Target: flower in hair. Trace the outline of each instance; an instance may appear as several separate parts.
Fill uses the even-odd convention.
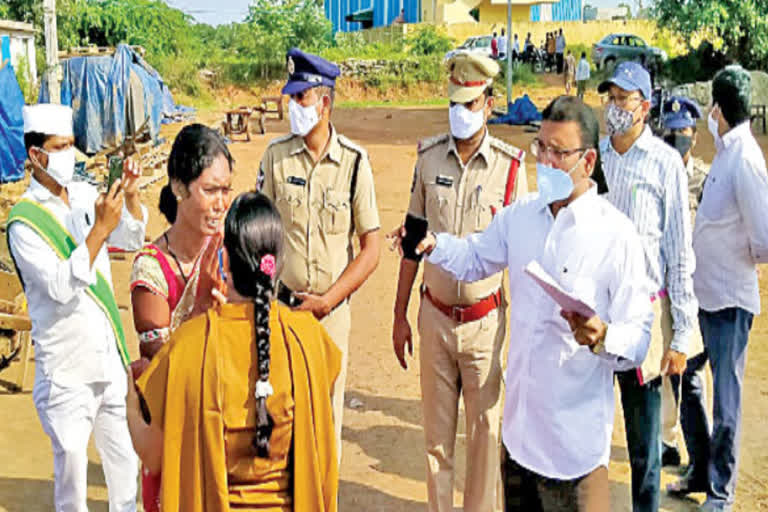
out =
[[[274,255],[270,254],[266,254],[261,258],[260,265],[260,270],[265,274],[273,279],[276,271],[276,263]]]

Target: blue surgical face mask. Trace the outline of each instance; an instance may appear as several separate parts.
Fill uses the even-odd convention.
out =
[[[552,167],[543,163],[537,162],[536,166],[537,170],[537,181],[540,197],[545,200],[548,204],[566,199],[573,193],[574,188],[574,184],[570,176],[573,171],[577,168],[583,157],[583,155],[575,165],[568,171]]]

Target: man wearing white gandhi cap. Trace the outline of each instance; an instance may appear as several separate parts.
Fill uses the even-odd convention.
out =
[[[10,251],[25,290],[32,324],[32,337],[35,342],[36,370],[33,398],[43,429],[50,438],[53,448],[55,488],[54,492],[55,510],[61,512],[87,512],[87,446],[92,431],[108,485],[110,512],[136,511],[136,491],[137,461],[127,427],[125,402],[127,354],[123,329],[112,289],[110,265],[105,243],[127,250],[139,250],[144,240],[147,214],[138,197],[139,168],[134,162],[126,161],[122,177],[104,195],[88,184],[72,181],[75,162],[72,111],[68,106],[42,104],[23,108],[26,152],[33,171],[29,187],[9,215],[7,234]]]

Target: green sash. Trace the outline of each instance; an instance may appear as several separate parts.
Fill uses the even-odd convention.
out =
[[[72,236],[48,209],[37,203],[27,199],[22,199],[11,209],[7,223],[8,229],[15,222],[20,222],[31,228],[49,244],[63,261],[69,258],[77,245]],[[127,368],[130,363],[130,358],[127,350],[124,332],[117,303],[111,288],[108,282],[101,273],[97,271],[97,282],[87,288],[87,292],[103,311],[111,324],[116,339],[118,351],[124,366]]]

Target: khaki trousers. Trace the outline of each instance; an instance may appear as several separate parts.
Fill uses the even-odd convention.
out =
[[[341,439],[344,403],[344,397],[347,372],[349,337],[351,325],[351,318],[349,302],[346,301],[320,321],[331,338],[342,353],[341,368],[340,372],[335,382],[332,397],[332,403],[337,451],[339,462],[341,462],[342,446]]]
[[[421,389],[427,464],[428,511],[433,512],[453,512],[454,456],[460,393],[463,394],[466,418],[466,474],[464,490],[464,510],[468,512],[488,512],[497,509],[496,491],[499,480],[499,445],[501,378],[502,374],[500,355],[506,330],[505,303],[478,321],[460,324],[443,315],[426,297],[422,299],[419,315]]]

